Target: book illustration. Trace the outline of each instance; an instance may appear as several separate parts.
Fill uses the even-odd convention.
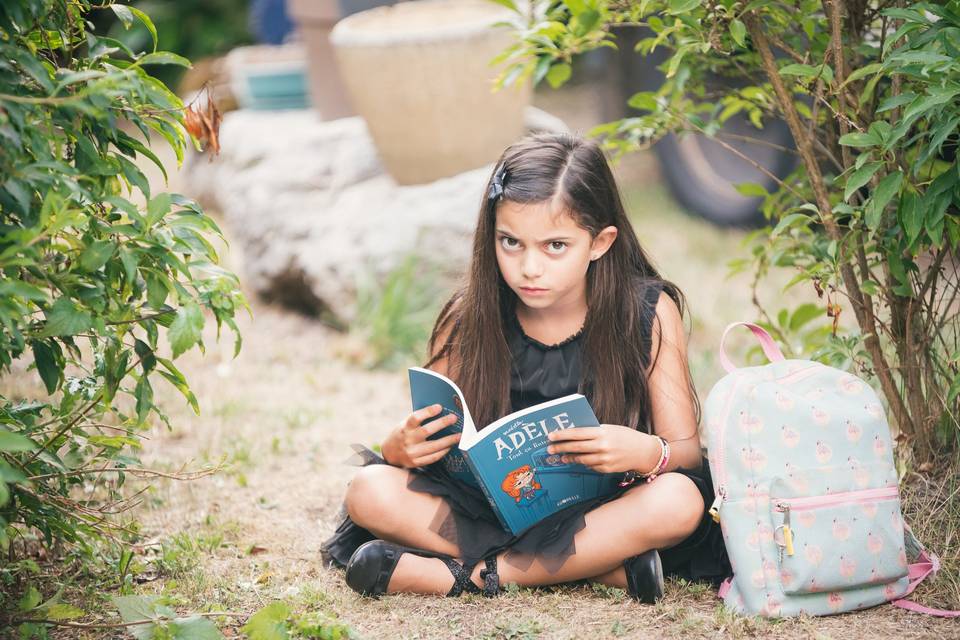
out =
[[[453,478],[481,489],[506,530],[516,535],[563,508],[612,493],[617,488],[618,474],[602,474],[578,463],[564,462],[561,455],[548,453],[548,433],[569,428],[598,426],[599,422],[585,397],[577,393],[508,414],[479,430],[474,423],[461,390],[448,378],[427,369],[411,368],[409,374],[414,411],[438,403],[444,408],[439,417],[454,413],[459,421],[433,435],[433,439],[460,432],[460,443],[431,468],[442,470]]]
[[[514,499],[517,504],[532,502],[543,495],[537,491],[542,489],[542,485],[537,481],[535,470],[529,465],[524,465],[509,472],[501,483],[501,489]]]

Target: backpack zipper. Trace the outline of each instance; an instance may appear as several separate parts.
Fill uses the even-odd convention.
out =
[[[820,507],[841,504],[855,504],[871,502],[886,499],[898,497],[898,490],[896,486],[880,488],[843,492],[818,496],[779,499],[775,501],[775,509],[780,512],[815,509]]]
[[[743,381],[742,378],[737,378],[725,402],[720,422],[719,420],[718,449],[716,458],[717,484],[717,489],[715,498],[708,512],[716,523],[720,523],[720,509],[723,501],[726,497],[726,482],[727,478],[725,464],[725,440],[727,421],[736,392]]]

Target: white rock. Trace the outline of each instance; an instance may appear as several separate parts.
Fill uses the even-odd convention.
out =
[[[382,169],[370,137],[360,117],[321,122],[312,111],[241,111],[227,113],[220,131],[221,156],[211,163],[196,155],[186,173],[189,194],[220,210],[234,242],[241,243],[245,286],[266,298],[276,300],[314,314],[328,314],[347,324],[355,316],[357,283],[364,275],[384,276],[412,253],[452,274],[464,271],[471,251],[471,239],[490,165],[424,185],[398,186]],[[530,110],[528,121],[532,130],[566,129],[561,121],[538,110]]]

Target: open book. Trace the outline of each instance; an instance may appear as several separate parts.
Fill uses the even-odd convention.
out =
[[[611,493],[616,489],[619,474],[603,474],[577,463],[562,463],[560,454],[548,455],[548,432],[567,428],[598,426],[598,421],[589,403],[583,395],[575,394],[539,404],[503,417],[480,430],[474,425],[462,393],[455,383],[441,374],[423,368],[409,368],[409,375],[414,411],[438,403],[444,408],[436,419],[452,413],[458,417],[457,423],[434,434],[431,440],[462,431],[460,443],[438,462],[453,478],[481,488],[505,529],[517,535],[548,516],[562,509],[593,498]]]

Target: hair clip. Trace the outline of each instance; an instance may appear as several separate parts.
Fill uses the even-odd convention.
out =
[[[488,199],[495,202],[503,195],[504,188],[504,184],[506,177],[506,169],[502,164],[494,173],[488,192]]]

